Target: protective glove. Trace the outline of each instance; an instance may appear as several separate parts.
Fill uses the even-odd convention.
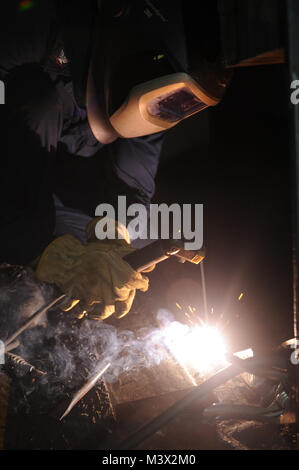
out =
[[[64,293],[68,294],[72,301],[71,308],[80,301],[81,312],[94,319],[103,320],[115,313],[119,319],[128,313],[132,305],[137,288],[144,292],[148,289],[148,278],[137,272],[122,258],[136,250],[128,244],[128,235],[121,239],[89,241],[85,245],[70,234],[59,237],[46,248],[41,257],[36,270],[36,275],[39,280],[56,284]],[[95,219],[87,230],[88,240],[97,240],[90,235],[94,232],[92,229],[97,220]],[[119,231],[117,225],[115,230]]]

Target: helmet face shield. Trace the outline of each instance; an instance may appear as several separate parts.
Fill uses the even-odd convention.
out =
[[[207,107],[207,104],[202,101],[186,86],[182,86],[182,87],[161,95],[148,102],[147,107],[147,111],[149,115],[170,122],[177,122],[193,114],[198,112]]]
[[[90,124],[95,135],[102,135],[98,126],[105,126],[108,134],[113,128],[117,135],[127,138],[142,136],[169,129],[190,116],[218,103],[224,94],[225,88],[218,70],[207,70],[210,66],[202,65],[196,57],[196,70],[191,69],[188,60],[188,53],[191,49],[187,43],[184,31],[184,24],[180,0],[154,0],[155,9],[151,7],[151,3],[143,0],[127,0],[130,7],[123,17],[106,18],[99,15],[98,26],[91,67],[92,75],[93,92],[88,94],[89,98],[87,107]],[[97,112],[97,106],[101,111]]]
[[[187,74],[183,73],[178,73],[166,76],[138,85],[131,90],[126,100],[118,110],[110,117],[110,121],[115,130],[123,137],[135,137],[163,131],[172,127],[192,115],[199,112],[208,107],[216,105],[221,99],[212,97]]]

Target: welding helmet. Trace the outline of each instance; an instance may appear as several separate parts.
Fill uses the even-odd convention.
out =
[[[184,22],[186,8],[180,0],[102,0],[99,4],[99,16],[95,35],[93,52],[89,70],[87,93],[87,109],[90,126],[98,140],[107,143],[115,139],[115,135],[127,138],[142,136],[162,131],[171,128],[183,120],[211,106],[215,106],[221,100],[229,79],[223,70],[199,60],[197,56],[198,45],[194,41],[194,34],[185,35]],[[192,16],[193,10],[186,13]]]

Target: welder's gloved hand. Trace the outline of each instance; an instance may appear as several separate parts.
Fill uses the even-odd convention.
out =
[[[94,233],[93,227],[89,227],[90,231],[87,244],[83,244],[71,235],[65,235],[56,239],[46,248],[41,257],[36,272],[38,279],[45,282],[54,283],[65,293],[69,295],[73,302],[68,310],[80,301],[80,309],[82,316],[87,313],[89,318],[103,320],[115,313],[119,319],[128,313],[132,305],[137,288],[144,292],[148,289],[148,278],[137,272],[122,258],[136,249],[130,247],[128,234],[122,239],[106,240],[98,240],[90,234]],[[95,224],[97,219],[93,219],[92,224]],[[120,227],[116,226],[117,232]]]

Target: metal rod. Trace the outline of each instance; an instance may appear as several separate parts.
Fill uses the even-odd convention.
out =
[[[45,313],[53,306],[61,300],[67,295],[63,294],[45,306],[41,307],[27,322],[12,335],[4,342],[6,348],[15,338],[16,338],[25,330],[28,328]]]
[[[17,348],[18,346],[19,348],[20,343],[17,339],[16,341],[11,343],[5,347],[5,353],[7,353],[12,350]]]
[[[248,405],[220,404],[216,404],[211,407],[204,409],[203,416],[208,417],[220,417],[223,419],[252,419],[264,416],[266,417],[275,415],[279,416],[283,413],[283,409],[277,405],[272,406],[267,408],[254,405]]]
[[[204,309],[205,315],[205,319],[207,323],[209,315],[208,312],[207,295],[205,278],[204,263],[204,261],[201,261],[200,265],[201,273],[202,286],[203,298]]]
[[[274,369],[269,365],[265,359],[259,358],[255,358],[239,359],[236,355],[232,354],[227,354],[226,357],[229,362],[239,368],[239,372],[246,372],[250,373],[259,377],[264,377],[278,382],[286,380],[287,374],[285,370],[279,369],[281,370]]]
[[[34,372],[38,375],[45,375],[48,373],[38,369],[33,365],[28,362],[23,358],[21,356],[10,353],[7,353],[6,356],[8,358],[8,362],[9,362],[14,365],[20,366],[24,368],[27,368],[29,372]]]
[[[82,387],[80,389],[74,396],[72,400],[64,413],[60,418],[60,421],[69,414],[73,407],[91,390],[99,379],[106,371],[111,365],[111,363],[108,363],[101,371],[96,373],[94,376],[90,378],[86,384]]]

